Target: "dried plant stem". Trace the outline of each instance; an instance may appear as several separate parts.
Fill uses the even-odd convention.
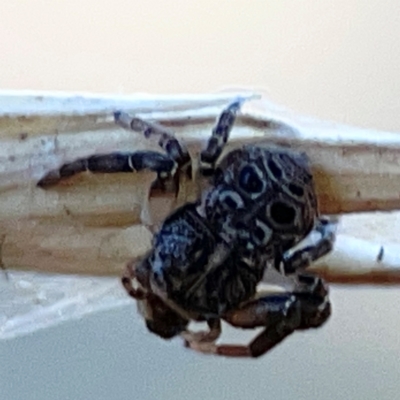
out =
[[[119,150],[157,149],[157,144],[118,127],[113,123],[112,111],[120,109],[159,121],[175,130],[178,137],[183,137],[192,153],[196,153],[204,143],[221,108],[235,96],[248,95],[243,92],[202,95],[161,96],[139,95],[126,97],[58,94],[0,93],[0,234],[5,239],[1,250],[4,267],[61,273],[75,273],[101,275],[118,274],[127,259],[142,256],[150,244],[151,234],[141,223],[147,208],[147,192],[153,174],[80,175],[47,191],[35,187],[36,183],[46,172],[74,159],[90,155]],[[297,115],[273,104],[263,97],[246,104],[227,150],[248,143],[266,144],[271,143],[289,144],[307,152],[311,160],[322,212],[328,214],[400,209],[400,134],[367,130],[324,122]],[[398,257],[400,246],[396,235],[388,236],[381,219],[387,217],[370,213],[367,218],[351,216],[352,230],[346,228],[350,217],[343,217],[335,252],[315,267],[331,280],[356,281],[380,279],[395,282],[399,278],[400,262]],[[158,199],[158,214],[165,215],[175,204],[170,198]],[[180,192],[181,200],[192,198],[195,190],[190,185]],[[368,230],[372,220],[375,237],[361,238],[360,233]],[[399,217],[393,212],[390,217],[392,221]]]

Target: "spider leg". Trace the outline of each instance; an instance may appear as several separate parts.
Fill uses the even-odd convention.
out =
[[[53,185],[64,179],[85,171],[96,173],[109,173],[132,172],[138,172],[146,169],[157,173],[159,177],[163,178],[172,175],[174,172],[176,165],[172,159],[166,155],[161,154],[153,151],[140,151],[129,153],[117,152],[113,153],[93,156],[76,160],[70,163],[64,164],[60,169],[51,171],[36,184],[41,187],[48,187]]]
[[[157,194],[172,193],[177,197],[179,189],[180,181],[181,176],[187,179],[192,179],[192,167],[191,158],[186,146],[182,143],[165,127],[160,124],[143,120],[137,117],[132,117],[124,112],[115,112],[114,117],[117,124],[122,127],[142,134],[147,138],[154,136],[159,136],[158,144],[166,153],[170,159],[174,161],[176,168],[168,174],[162,176],[159,174],[157,179],[152,185],[150,193],[150,197],[157,197]]]
[[[224,318],[227,322],[236,327],[247,329],[259,327],[264,327],[263,331],[247,345],[219,345],[207,343],[188,342],[187,346],[194,350],[204,353],[210,353],[216,355],[232,357],[258,357],[265,354],[297,330],[303,330],[320,327],[328,320],[331,310],[327,288],[321,278],[307,276],[299,287],[293,293],[267,294],[245,304],[237,310],[229,312]]]
[[[195,332],[188,330],[184,331],[181,335],[184,339],[186,343],[200,343],[205,345],[209,344],[213,345],[214,343],[219,337],[221,333],[221,323],[220,319],[214,318],[207,320],[207,322],[209,329],[208,331],[203,331]]]
[[[282,257],[283,271],[286,274],[290,274],[300,270],[303,270],[320,258],[328,254],[332,250],[336,235],[337,220],[332,218],[320,217],[317,221],[310,235],[316,235],[319,237],[311,244],[304,247],[291,249],[284,253]]]
[[[126,266],[123,273],[121,278],[121,282],[124,288],[129,295],[134,298],[138,300],[142,300],[146,298],[146,294],[145,291],[140,288],[134,288],[132,282],[136,279],[135,266],[135,261],[130,261]]]
[[[146,169],[157,173],[157,179],[153,184],[151,190],[151,196],[158,192],[167,192],[177,194],[179,187],[179,174],[184,171],[188,177],[191,177],[191,158],[185,146],[181,145],[177,139],[162,126],[158,124],[148,122],[135,117],[131,117],[127,114],[123,112],[115,112],[114,116],[116,123],[124,128],[143,133],[145,137],[156,135],[160,135],[159,145],[167,154],[162,154],[152,151],[126,152],[116,152],[108,154],[97,155],[76,160],[70,163],[65,164],[58,170],[51,171],[37,183],[39,187],[48,187],[57,183],[61,180],[82,172],[87,171],[95,173],[104,173],[137,172]]]
[[[298,298],[301,304],[301,316],[302,314],[301,322],[296,330],[304,330],[312,328],[317,328],[324,324],[331,314],[331,306],[329,298],[329,291],[328,286],[322,278],[310,273],[306,274],[302,273],[297,276],[297,285],[294,291],[295,294]]]
[[[179,171],[187,174],[190,179],[191,177],[191,158],[185,145],[178,140],[169,130],[160,124],[146,121],[137,117],[132,117],[124,112],[115,112],[114,117],[117,124],[122,127],[142,134],[147,138],[154,136],[159,136],[159,145],[177,165]]]
[[[242,105],[248,98],[238,98],[227,106],[218,117],[216,124],[208,141],[205,149],[200,152],[200,165],[199,172],[205,177],[213,175],[216,163],[222,152],[228,140],[231,131],[235,122],[238,113]]]

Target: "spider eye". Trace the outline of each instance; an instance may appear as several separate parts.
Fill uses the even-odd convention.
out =
[[[263,181],[260,176],[261,174],[252,166],[245,166],[241,171],[239,177],[239,184],[241,188],[247,192],[252,193],[260,193],[263,189],[264,185]]]
[[[271,205],[270,210],[270,215],[274,222],[281,225],[285,225],[290,224],[294,222],[296,216],[296,212],[294,208],[282,202],[276,202]]]

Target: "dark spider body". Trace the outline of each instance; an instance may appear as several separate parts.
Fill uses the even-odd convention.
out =
[[[284,149],[268,149],[252,146],[247,146],[242,149],[231,152],[220,162],[211,181],[211,188],[199,202],[186,204],[170,215],[155,236],[152,249],[138,269],[143,268],[148,275],[144,284],[192,315],[200,315],[206,318],[216,318],[237,307],[244,301],[254,296],[258,284],[262,278],[266,267],[305,237],[313,227],[316,216],[316,199],[311,175],[303,156]]]
[[[181,333],[189,346],[200,351],[233,356],[257,356],[263,354],[294,331],[322,325],[330,315],[330,306],[327,289],[321,279],[301,274],[305,267],[331,250],[334,237],[332,226],[326,219],[319,217],[317,201],[312,176],[306,155],[286,148],[274,146],[262,147],[248,145],[230,152],[218,162],[243,100],[233,102],[222,112],[205,149],[200,155],[200,176],[208,180],[208,186],[197,201],[185,204],[170,214],[154,237],[152,248],[141,262],[129,264],[122,282],[129,294],[138,300],[138,305],[149,329],[163,338],[170,338]],[[191,175],[190,157],[185,147],[162,127],[122,113],[115,113],[116,120],[123,127],[143,132],[145,136],[160,135],[159,145],[167,152],[167,156],[152,152],[123,153],[95,156],[64,165],[60,170],[51,172],[39,182],[39,186],[46,186],[84,170],[96,172],[131,172],[146,168],[158,172],[158,178],[152,189],[177,192],[179,188],[179,177]],[[218,346],[214,344],[221,331],[220,322],[223,319],[235,326],[246,328],[262,326],[266,329],[248,346]],[[257,292],[257,288],[267,268],[276,268],[284,274],[297,274],[297,285],[293,292],[261,296]],[[313,230],[321,234],[317,244],[294,251],[290,251]],[[189,320],[206,321],[211,329],[207,332],[195,333],[187,330]]]

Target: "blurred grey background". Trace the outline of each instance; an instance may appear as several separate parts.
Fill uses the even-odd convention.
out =
[[[208,92],[231,86],[249,86],[266,88],[272,100],[302,113],[365,127],[400,131],[400,81],[398,71],[400,56],[400,7],[397,1],[326,0],[280,1],[260,0],[234,1],[155,0],[141,1],[104,0],[34,1],[20,0],[0,3],[0,88],[126,93],[139,92],[175,93],[180,92]],[[238,360],[203,357],[184,350],[179,342],[164,342],[147,332],[134,306],[97,315],[8,342],[0,343],[0,400],[97,399],[242,399],[246,398],[287,399],[394,399],[400,396],[399,288],[343,288],[333,286],[334,315],[322,330],[294,335],[268,355],[258,360]]]

